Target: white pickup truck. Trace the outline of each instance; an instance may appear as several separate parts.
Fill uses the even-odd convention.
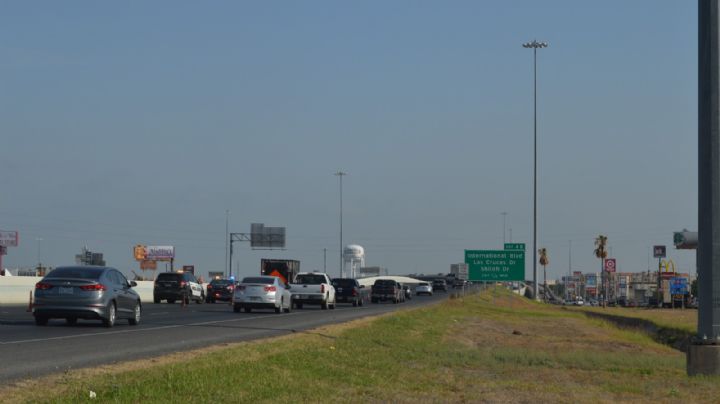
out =
[[[302,309],[304,304],[319,304],[322,309],[335,309],[336,303],[336,299],[335,290],[329,277],[325,273],[313,272],[301,272],[296,275],[295,282],[290,285],[290,290],[292,294],[292,301],[296,309]]]

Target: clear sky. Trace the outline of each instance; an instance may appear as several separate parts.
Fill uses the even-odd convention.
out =
[[[620,271],[643,271],[658,265],[649,258],[650,246],[664,243],[681,270],[695,271],[694,253],[672,249],[672,231],[697,228],[697,6],[695,1],[659,0],[556,1],[258,1],[2,2],[0,15],[0,229],[20,231],[20,246],[3,259],[6,267],[72,264],[83,246],[104,254],[108,263],[128,273],[137,266],[132,257],[133,244],[175,245],[178,265],[195,264],[200,273],[224,269],[226,209],[230,211],[230,231],[249,232],[251,222],[287,227],[287,251],[251,251],[248,244],[235,244],[240,274],[256,274],[262,257],[299,258],[303,270],[323,269],[323,249],[327,247],[327,269],[333,276],[339,272],[339,183],[333,172],[344,170],[344,241],[365,246],[367,264],[388,267],[391,273],[438,273],[463,260],[463,249],[501,249],[503,238],[503,211],[514,242],[532,243],[532,52],[520,45],[535,38],[550,43],[538,52],[539,245],[549,250],[551,278],[567,273],[571,242],[573,270],[598,271],[600,263],[592,254],[594,237],[605,233]]]

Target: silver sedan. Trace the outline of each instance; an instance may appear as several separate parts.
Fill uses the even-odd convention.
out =
[[[56,318],[64,318],[69,325],[75,325],[78,319],[90,319],[101,320],[106,327],[112,327],[118,318],[128,319],[130,325],[137,325],[140,321],[142,307],[140,297],[132,288],[137,285],[134,281],[130,283],[122,273],[113,268],[96,266],[79,266],[77,267],[58,267],[45,276],[41,281],[36,284],[34,294],[33,314],[36,324],[42,326],[46,325],[49,319]]]
[[[232,302],[234,312],[239,312],[243,309],[246,313],[259,308],[274,309],[277,314],[283,312],[290,313],[292,305],[291,293],[287,287],[280,278],[273,276],[257,276],[255,277],[246,277],[236,287],[233,295]]]

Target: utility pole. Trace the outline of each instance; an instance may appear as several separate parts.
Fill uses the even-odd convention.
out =
[[[534,289],[533,292],[535,300],[538,300],[537,261],[537,176],[537,48],[544,48],[549,45],[545,42],[534,41],[523,44],[523,47],[533,49],[534,93],[534,151],[533,186],[533,285]]]
[[[325,248],[323,249],[324,255],[323,260],[324,264],[323,269],[324,267],[324,273],[327,273],[327,248]]]
[[[339,171],[334,174],[339,177],[340,204],[340,246],[339,250],[340,262],[340,277],[344,279],[343,256],[343,185],[342,187],[343,181],[343,177],[348,174],[342,171]]]
[[[689,375],[720,375],[720,327],[720,31],[719,27],[720,8],[717,0],[698,0],[698,227],[698,247],[697,252],[698,278],[702,280],[698,285],[699,302],[697,335],[689,347],[687,355],[687,371]]]
[[[508,213],[506,212],[501,212],[501,214],[503,218],[503,244],[506,243],[506,217]]]
[[[226,215],[225,238],[225,258],[224,260],[227,265],[226,273],[228,277],[229,278],[231,270],[231,263],[229,260],[229,252],[228,248],[229,244],[229,215],[230,211],[226,209]]]

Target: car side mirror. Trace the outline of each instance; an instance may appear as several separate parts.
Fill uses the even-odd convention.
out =
[[[130,281],[129,284],[130,287],[135,287],[137,286],[137,282],[135,281]]]

